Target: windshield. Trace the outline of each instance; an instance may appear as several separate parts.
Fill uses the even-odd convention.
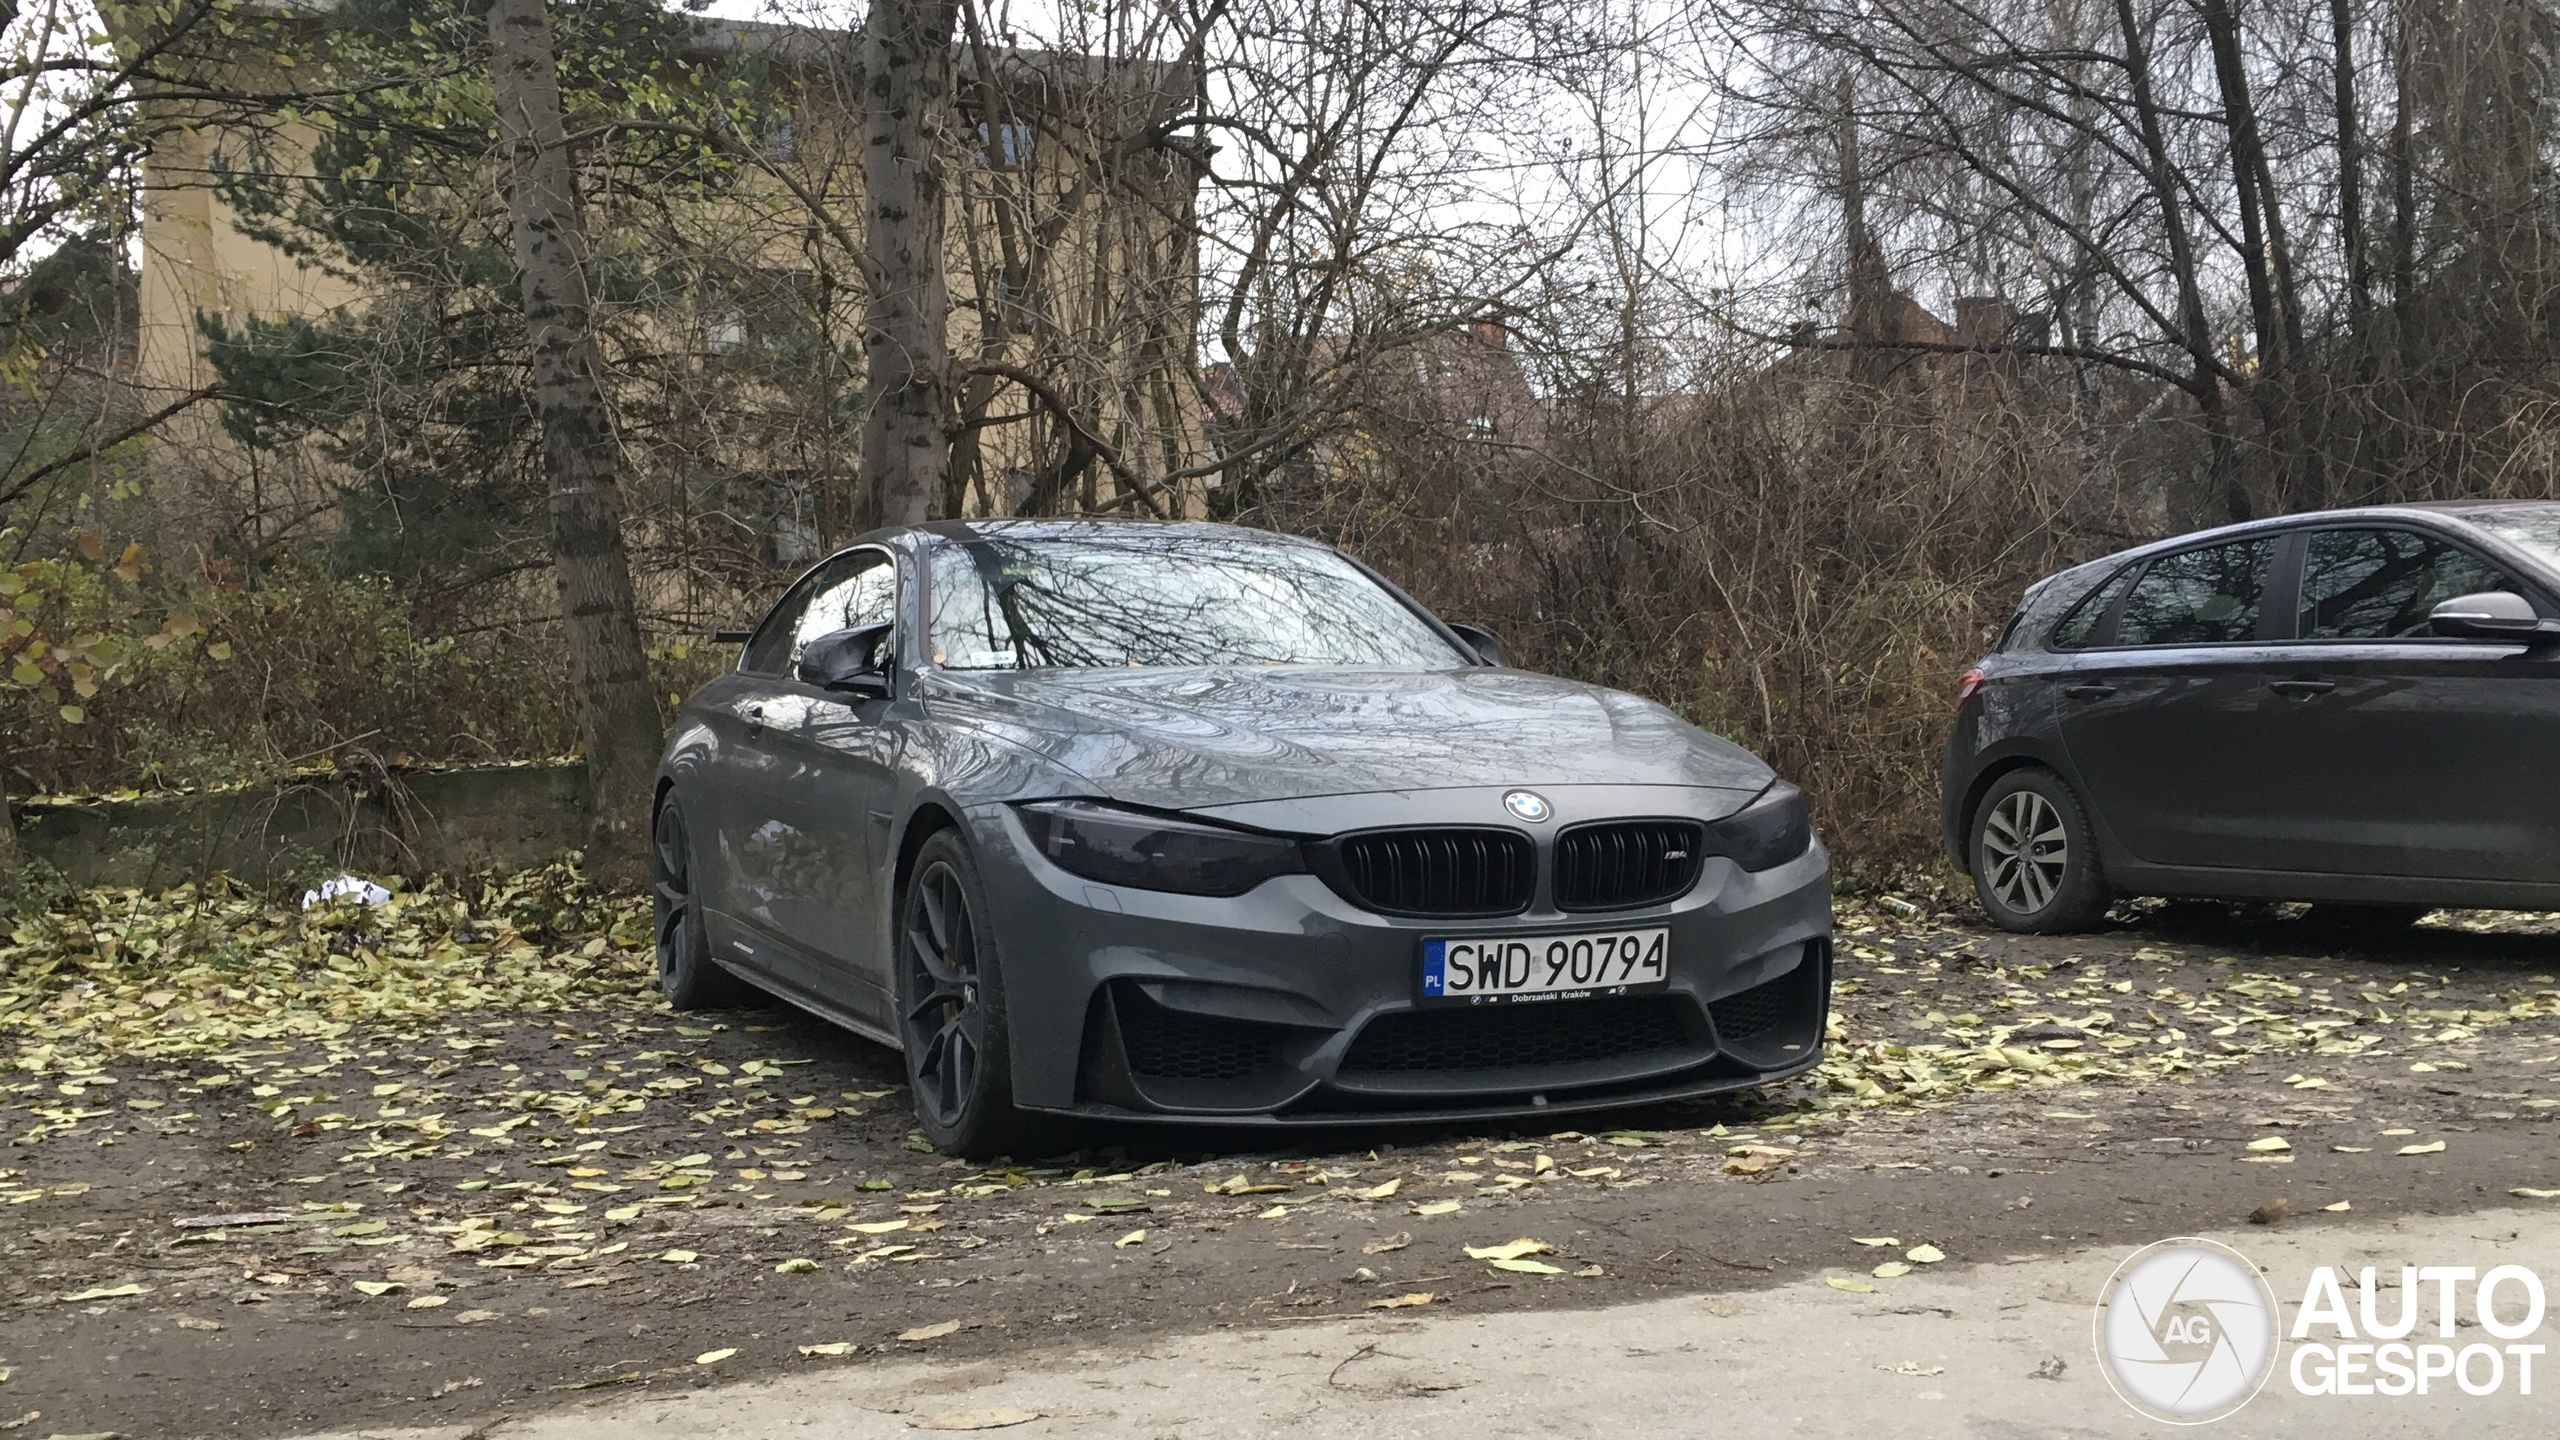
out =
[[[2547,566],[2560,569],[2560,505],[2529,505],[2468,512],[2461,517],[2474,525],[2528,551]]]
[[[1317,547],[1188,529],[1157,532],[1129,529],[1070,536],[949,542],[935,547],[930,566],[932,663],[957,670],[1287,664],[1443,669],[1468,663],[1419,616],[1342,557]]]

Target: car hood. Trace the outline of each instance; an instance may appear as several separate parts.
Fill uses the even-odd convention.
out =
[[[1742,748],[1699,730],[1656,703],[1600,687],[1505,668],[1422,672],[1296,667],[926,673],[917,695],[938,722],[980,729],[1031,750],[1092,783],[1095,794],[1146,806],[1186,809],[1315,796],[1497,785],[1658,784],[1757,792],[1773,778],[1769,768]]]

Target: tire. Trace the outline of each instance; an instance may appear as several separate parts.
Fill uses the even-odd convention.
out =
[[[693,889],[689,835],[680,807],[671,796],[660,807],[653,826],[652,860],[655,954],[659,986],[672,1008],[682,1011],[738,1007],[751,1002],[751,989],[713,961]]]
[[[1013,1105],[1009,1030],[1001,953],[976,865],[956,830],[941,830],[927,839],[899,896],[895,940],[900,1031],[915,1112],[926,1139],[946,1153],[976,1161],[1017,1152],[1028,1135],[1029,1119]]]
[[[2303,923],[2337,934],[2383,934],[2408,928],[2433,912],[2434,907],[2415,904],[2373,904],[2318,902],[2303,917]]]
[[[1994,924],[2017,933],[2057,934],[2095,929],[2112,898],[2105,884],[2086,810],[2067,782],[2050,770],[2033,767],[2012,771],[1996,780],[1975,810],[1968,849],[1977,895]]]

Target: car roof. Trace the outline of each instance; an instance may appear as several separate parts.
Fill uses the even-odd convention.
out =
[[[1118,518],[1044,517],[928,521],[914,525],[889,527],[869,533],[854,543],[879,543],[899,536],[922,535],[963,543],[999,538],[1031,540],[1086,538],[1117,535],[1159,537],[1170,539],[1217,537],[1246,538],[1273,543],[1320,547],[1318,542],[1280,532],[1209,521]]]
[[[2055,572],[2030,586],[2022,599],[2033,599],[2074,577],[2086,577],[2091,585],[2129,562],[2224,540],[2343,522],[2417,519],[2438,524],[2461,521],[2472,515],[2508,510],[2552,508],[2560,502],[2524,500],[2469,500],[2408,502],[2286,514],[2183,533],[2128,548]]]

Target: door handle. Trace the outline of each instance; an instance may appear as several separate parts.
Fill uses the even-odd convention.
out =
[[[2065,687],[2062,693],[2069,698],[2089,700],[2104,699],[2116,693],[2117,687],[2111,684],[2097,683],[2083,683]]]
[[[2277,692],[2291,697],[2304,699],[2333,691],[2336,687],[2334,682],[2315,679],[2290,679],[2270,682],[2269,688]]]
[[[760,704],[752,704],[744,708],[746,728],[750,736],[759,735],[764,727],[764,707]]]

